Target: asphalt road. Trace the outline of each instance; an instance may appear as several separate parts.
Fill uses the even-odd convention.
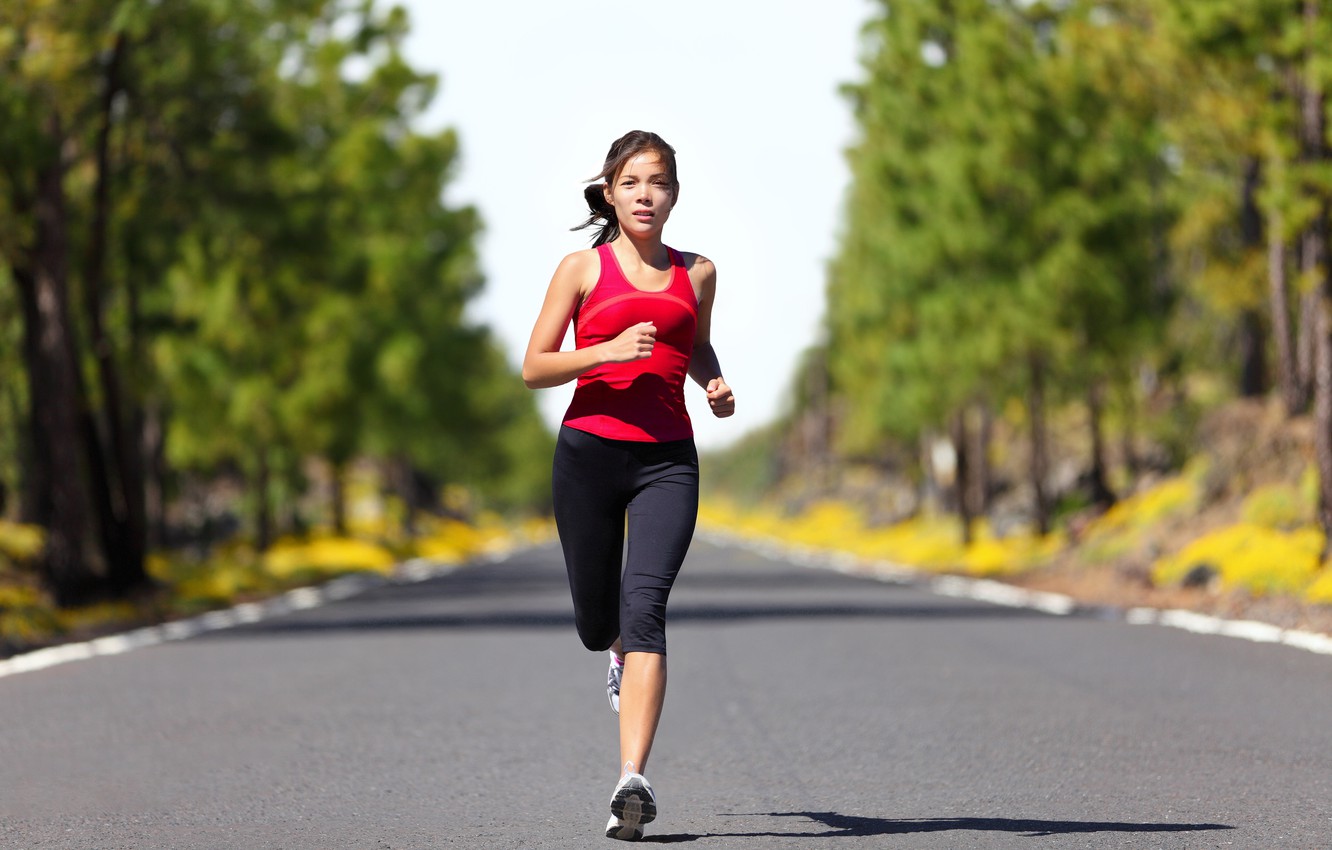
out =
[[[662,809],[645,840],[707,848],[1332,848],[1332,658],[1290,648],[1080,616],[1061,617],[930,595],[924,590],[803,567],[701,542],[695,545],[670,603],[670,693],[649,774]],[[574,634],[558,549],[546,547],[421,583],[379,587],[349,600],[195,638],[0,679],[0,848],[392,848],[578,848],[619,846],[601,836],[617,768],[615,719],[604,702],[604,657],[583,651]]]

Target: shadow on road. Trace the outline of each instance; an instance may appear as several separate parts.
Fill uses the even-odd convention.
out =
[[[889,819],[842,815],[834,812],[773,812],[743,817],[805,818],[826,826],[826,830],[809,831],[717,832],[701,834],[667,834],[646,836],[642,840],[648,843],[680,843],[707,838],[751,838],[766,837],[789,838],[870,837],[932,832],[971,831],[1020,833],[1027,837],[1093,833],[1170,833],[1235,829],[1232,825],[1208,824],[1100,822],[997,818]]]
[[[516,560],[510,563],[474,568],[418,583],[381,585],[350,599],[210,634],[211,639],[243,638],[248,636],[363,631],[500,629],[572,629],[573,615],[563,570]],[[867,595],[855,590],[855,579],[809,570],[754,572],[710,570],[682,577],[668,611],[672,623],[729,623],[764,620],[939,619],[1012,619],[1049,617],[1042,612],[944,598],[892,601],[895,587],[874,582],[875,594]],[[826,589],[832,595],[822,600],[808,598]],[[743,592],[725,592],[735,587]]]

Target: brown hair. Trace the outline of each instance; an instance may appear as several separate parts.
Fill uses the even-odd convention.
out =
[[[614,142],[610,148],[601,171],[583,191],[590,213],[588,220],[570,230],[581,230],[602,221],[593,241],[594,247],[615,240],[621,231],[613,206],[605,199],[604,190],[607,184],[615,179],[627,163],[635,157],[646,152],[655,152],[666,166],[673,187],[679,187],[674,149],[658,135],[647,131],[636,130],[625,134]]]

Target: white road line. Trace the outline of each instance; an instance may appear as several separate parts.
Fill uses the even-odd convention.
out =
[[[239,604],[231,608],[210,612],[191,618],[80,642],[54,646],[0,660],[0,677],[41,670],[70,662],[120,654],[170,641],[187,639],[203,633],[256,622],[296,611],[318,607],[332,601],[345,599],[390,581],[403,584],[419,582],[453,572],[462,565],[414,559],[400,565],[389,579],[365,575],[343,576],[316,587],[299,588],[263,602]],[[511,556],[511,551],[494,551],[482,556],[477,562],[497,563]]]
[[[774,539],[751,539],[713,531],[699,532],[699,538],[718,544],[742,548],[767,558],[834,570],[838,572],[899,584],[918,584],[941,596],[970,599],[1003,606],[1037,610],[1057,616],[1066,616],[1077,612],[1079,605],[1072,597],[1054,593],[1032,591],[988,579],[976,579],[952,575],[941,576],[894,563],[857,558],[844,552],[815,550],[808,547],[786,547]],[[1135,606],[1117,613],[1120,618],[1132,625],[1157,625],[1180,629],[1202,635],[1216,635],[1264,643],[1274,643],[1323,655],[1332,655],[1332,635],[1289,629],[1252,620],[1229,620],[1185,610],[1162,610]],[[1116,609],[1103,608],[1107,613]]]

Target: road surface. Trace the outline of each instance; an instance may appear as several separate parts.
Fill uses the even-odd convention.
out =
[[[707,848],[1332,848],[1332,658],[1294,649],[1087,616],[1059,616],[931,595],[925,588],[849,576],[698,541],[669,606],[670,689],[649,773],[662,810],[644,841]],[[344,601],[160,646],[0,678],[0,848],[320,848],[578,848],[619,846],[601,836],[617,771],[616,724],[604,698],[604,657],[584,651],[575,636],[558,547],[544,546],[423,582],[381,586]]]

